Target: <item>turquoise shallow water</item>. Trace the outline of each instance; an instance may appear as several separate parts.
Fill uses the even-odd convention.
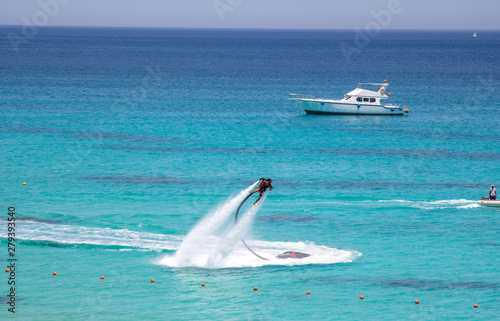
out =
[[[500,154],[500,104],[495,94],[500,85],[500,34],[482,32],[477,39],[464,32],[384,32],[348,62],[339,46],[354,39],[350,32],[99,29],[46,29],[14,52],[5,35],[18,29],[3,27],[0,50],[2,178],[0,201],[6,219],[8,206],[16,206],[17,227],[16,318],[24,320],[119,320],[143,318],[175,320],[374,319],[378,320],[495,319],[500,313],[499,211],[474,205],[498,179]],[[338,99],[361,82],[376,82],[389,79],[392,102],[399,103],[404,99],[411,112],[404,117],[311,116],[299,111],[287,98],[290,91]],[[270,258],[286,250],[307,249],[316,259],[265,264],[244,249],[232,235],[232,211],[215,210],[263,176],[273,178],[275,189],[268,194],[244,237],[256,251]],[[224,215],[228,221],[217,230],[203,225],[191,240],[195,248],[177,261],[175,256],[188,232],[205,219]],[[0,286],[1,317],[12,317],[5,304],[8,288],[6,275]],[[1,261],[7,266],[7,224],[1,226]],[[209,252],[210,264],[203,259]]]

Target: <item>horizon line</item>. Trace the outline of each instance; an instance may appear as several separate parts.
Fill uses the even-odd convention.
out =
[[[265,30],[288,31],[355,31],[355,28],[278,28],[256,27],[169,27],[161,26],[163,27],[141,26],[122,26],[78,25],[49,25],[47,26],[36,26],[41,29],[48,28],[84,28],[115,29],[156,29],[201,30]],[[430,28],[422,29],[414,28],[396,29],[389,28],[387,29],[381,29],[380,32],[389,31],[467,31],[469,32],[474,31],[500,32],[500,29],[462,29]],[[22,27],[25,25],[17,24],[14,25],[10,24],[0,24],[0,27]]]

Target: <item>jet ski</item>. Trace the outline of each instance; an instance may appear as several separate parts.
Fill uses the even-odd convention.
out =
[[[311,256],[310,255],[310,254],[300,252],[292,251],[286,251],[286,252],[279,254],[276,257],[280,259],[284,259],[291,258],[300,259]]]
[[[484,197],[480,200],[476,202],[478,205],[490,207],[500,207],[500,200],[489,200],[488,198]]]

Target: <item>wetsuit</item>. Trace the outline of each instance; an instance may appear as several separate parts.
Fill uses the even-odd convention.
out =
[[[262,181],[262,182],[259,187],[258,190],[261,195],[270,187],[272,187],[272,185],[266,181]]]

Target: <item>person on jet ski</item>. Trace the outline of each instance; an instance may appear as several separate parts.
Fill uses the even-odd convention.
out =
[[[271,185],[272,181],[272,179],[268,178],[269,179],[261,178],[261,183],[259,187],[255,190],[252,192],[251,192],[252,194],[258,191],[259,192],[259,196],[255,202],[253,203],[254,207],[255,205],[261,198],[264,192],[269,188],[270,191],[273,190],[273,186]]]

